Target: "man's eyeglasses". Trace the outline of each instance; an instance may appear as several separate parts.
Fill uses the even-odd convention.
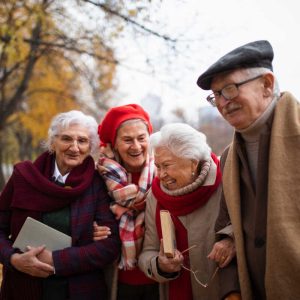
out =
[[[84,137],[78,137],[75,139],[72,137],[68,135],[56,135],[56,137],[58,137],[61,143],[65,145],[65,146],[69,146],[74,145],[74,142],[76,142],[78,147],[84,148],[85,147],[89,146],[90,143],[88,138]]]
[[[231,100],[238,96],[239,92],[239,86],[240,86],[255,80],[263,76],[264,75],[260,75],[253,78],[248,79],[239,83],[231,84],[230,84],[226,86],[222,89],[218,91],[215,91],[206,98],[206,99],[211,105],[215,107],[222,95],[226,100]]]
[[[190,266],[186,266],[190,264],[186,262],[184,262],[181,266],[183,269],[192,273],[196,282],[204,288],[207,288],[210,284],[218,272],[219,268],[219,266],[218,265],[212,274],[209,278],[206,283],[202,282],[198,277],[199,270],[193,270]],[[197,247],[197,245],[194,245],[181,252],[183,254],[191,250],[192,249]]]

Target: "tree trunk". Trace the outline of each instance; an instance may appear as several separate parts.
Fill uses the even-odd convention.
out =
[[[6,181],[5,182],[4,169],[3,152],[2,150],[4,146],[3,145],[1,137],[1,134],[0,136],[0,192],[2,191]]]

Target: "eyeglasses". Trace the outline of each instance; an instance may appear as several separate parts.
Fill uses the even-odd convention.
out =
[[[216,268],[206,283],[204,283],[198,278],[198,274],[199,270],[195,270],[195,271],[191,269],[191,268],[187,266],[188,263],[186,262],[182,264],[181,265],[181,266],[183,269],[192,273],[196,282],[204,288],[207,288],[210,284],[218,272],[219,268],[219,266],[216,267]],[[181,252],[183,254],[199,246],[196,245],[194,245]]]
[[[88,138],[84,137],[78,137],[75,139],[72,137],[68,135],[56,135],[56,137],[59,137],[60,142],[66,146],[70,146],[75,144],[73,143],[76,142],[78,147],[82,148],[87,147],[89,146],[90,142]]]
[[[239,88],[240,86],[255,80],[263,76],[264,75],[260,75],[253,78],[248,79],[239,83],[231,84],[230,84],[226,86],[222,89],[218,91],[215,91],[206,98],[206,99],[211,105],[215,107],[222,96],[227,100],[231,100],[238,96],[239,94]]]

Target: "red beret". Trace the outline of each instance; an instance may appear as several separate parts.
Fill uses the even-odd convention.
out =
[[[144,121],[147,125],[149,134],[153,133],[152,132],[152,125],[150,121],[150,118],[148,114],[142,107],[137,104],[130,104],[111,108],[106,114],[100,125],[98,127],[98,132],[100,139],[101,143],[110,143],[114,147],[117,131],[121,124],[126,121],[132,119],[140,119]]]

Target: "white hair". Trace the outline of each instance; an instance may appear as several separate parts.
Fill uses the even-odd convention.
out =
[[[91,116],[85,114],[80,111],[72,110],[72,111],[61,113],[53,117],[50,125],[48,131],[48,137],[44,145],[51,153],[51,145],[53,142],[55,136],[59,134],[63,130],[68,128],[72,125],[79,125],[84,127],[88,130],[91,150],[91,154],[95,152],[99,145],[99,139],[97,131],[98,131],[98,125],[95,119]]]
[[[211,149],[206,142],[206,136],[189,125],[182,123],[172,123],[163,126],[160,131],[155,133],[150,136],[150,148],[155,154],[155,149],[159,147],[165,147],[172,152],[175,156],[198,161],[209,160],[211,155]]]
[[[273,98],[278,99],[280,96],[280,90],[278,81],[274,74],[270,69],[262,67],[256,67],[254,68],[249,68],[245,69],[246,72],[249,77],[255,77],[261,75],[263,75],[269,73],[273,75],[274,77],[273,97]]]

